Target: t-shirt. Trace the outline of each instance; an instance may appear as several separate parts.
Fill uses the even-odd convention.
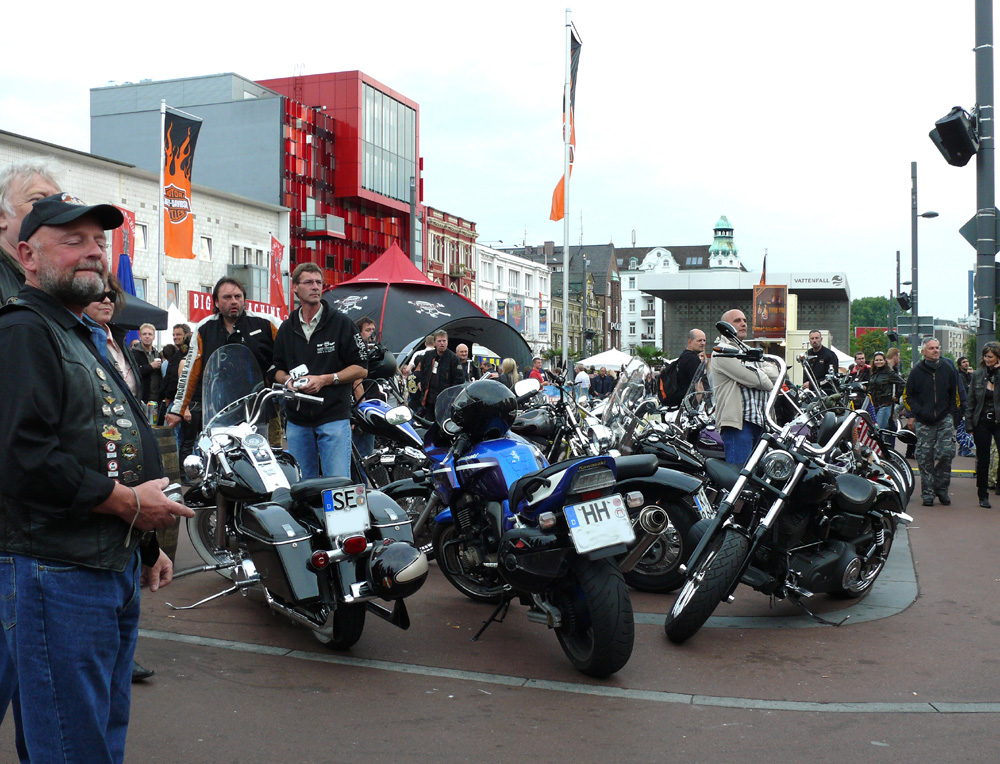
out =
[[[588,374],[584,371],[580,371],[575,378],[575,383],[579,386],[581,390],[589,390],[590,386],[590,378]]]

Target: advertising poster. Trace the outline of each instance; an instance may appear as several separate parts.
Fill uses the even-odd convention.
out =
[[[758,284],[753,287],[753,308],[752,333],[754,338],[784,338],[786,329],[787,285],[766,285]]]

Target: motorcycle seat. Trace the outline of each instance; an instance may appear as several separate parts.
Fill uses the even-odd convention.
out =
[[[533,493],[540,487],[544,487],[548,477],[561,473],[574,464],[590,457],[579,457],[574,459],[556,463],[542,469],[523,476],[512,485],[509,492],[509,502],[511,509],[515,511],[520,502],[525,499],[529,489]]]
[[[723,489],[728,490],[734,486],[739,476],[740,470],[721,459],[709,458],[705,460],[705,471],[711,482]]]
[[[658,460],[655,454],[643,454],[639,455],[620,456],[615,458],[617,479],[620,481],[625,479],[647,477],[654,475],[658,468]]]
[[[300,481],[291,486],[290,493],[292,500],[296,503],[303,503],[312,504],[320,500],[323,490],[346,487],[356,484],[352,478],[332,477],[320,477]]]
[[[861,514],[868,510],[875,502],[877,497],[877,491],[870,481],[859,476],[848,473],[837,475],[835,479],[837,487],[835,502],[842,509],[853,514]]]

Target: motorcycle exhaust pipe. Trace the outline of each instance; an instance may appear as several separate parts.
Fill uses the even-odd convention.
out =
[[[654,505],[642,508],[633,524],[638,540],[635,546],[622,560],[619,567],[623,573],[631,571],[656,540],[670,525],[668,513],[661,506]]]
[[[263,587],[264,595],[268,606],[275,611],[287,617],[292,621],[311,629],[322,628],[326,626],[326,621],[320,622],[294,610],[283,604],[276,601],[266,587]]]

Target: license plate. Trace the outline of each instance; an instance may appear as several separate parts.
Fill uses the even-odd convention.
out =
[[[703,486],[698,491],[694,498],[701,518],[706,519],[714,518],[717,513],[715,509],[708,499]]]
[[[576,549],[580,554],[624,543],[628,545],[635,541],[635,536],[624,501],[621,496],[616,494],[578,504],[565,507],[564,511]]]
[[[361,484],[352,486],[323,490],[322,495],[325,513],[327,533],[331,537],[357,535],[362,534],[371,527],[365,487]]]

